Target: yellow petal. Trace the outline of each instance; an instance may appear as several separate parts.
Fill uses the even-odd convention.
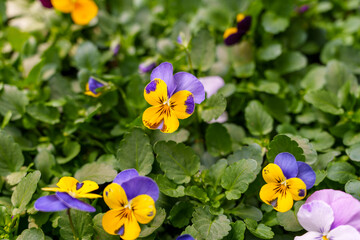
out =
[[[143,114],[142,119],[144,126],[145,126],[150,129],[157,129],[163,120],[164,116],[164,105],[160,105],[156,106],[153,106],[146,109]]]
[[[89,87],[89,83],[87,83],[86,86],[86,91],[83,93],[86,95],[94,97],[98,97],[103,93],[100,92],[96,94],[95,94],[91,91],[90,91]]]
[[[69,192],[76,192],[76,184],[80,182],[79,181],[72,177],[62,177],[56,185],[61,189],[66,191]]]
[[[132,211],[131,214],[126,219],[124,227],[124,234],[122,235],[121,236],[122,239],[127,240],[133,240],[137,239],[140,233],[141,229],[135,217]]]
[[[236,17],[237,21],[238,22],[242,21],[245,17],[245,15],[241,13],[236,15],[238,16]]]
[[[55,9],[60,11],[64,13],[69,13],[73,11],[75,6],[75,4],[73,0],[51,0],[51,2],[53,6]]]
[[[166,83],[162,80],[158,78],[156,78],[148,84],[147,85],[144,90],[144,97],[146,101],[150,104],[154,106],[158,105],[163,104],[168,101],[168,96],[167,87]]]
[[[94,1],[90,0],[77,0],[75,4],[75,6],[72,12],[71,11],[71,16],[73,20],[76,24],[82,25],[86,25],[87,24],[94,18],[95,18],[98,12],[98,8]]]
[[[285,181],[285,177],[280,167],[272,162],[265,167],[264,168],[262,172],[263,177],[267,184],[268,183],[280,183],[284,181]]]
[[[87,180],[85,180],[77,185],[77,189],[76,193],[79,194],[85,194],[93,191],[98,189],[99,187],[97,183],[93,181]]]
[[[306,195],[306,184],[299,178],[292,178],[287,180],[286,179],[286,183],[288,190],[291,194],[294,200],[297,201],[303,199]]]
[[[148,195],[143,194],[145,195],[140,195],[131,200],[131,206],[133,210],[135,216],[138,222],[142,224],[146,224],[150,222],[155,216],[156,212],[155,203],[153,199]]]
[[[173,110],[175,114],[178,119],[185,119],[189,117],[194,111],[195,104],[193,94],[190,92],[186,90],[182,90],[180,91],[175,93],[169,100],[171,109]]]
[[[89,199],[102,198],[102,196],[98,194],[88,193],[84,194],[77,194],[76,197],[79,198],[87,198]]]
[[[274,207],[274,209],[280,212],[285,212],[291,209],[293,205],[293,200],[292,195],[289,191],[285,191],[282,193],[278,195],[277,201]]]
[[[105,203],[112,209],[116,209],[123,208],[126,204],[127,206],[128,202],[127,197],[125,192],[121,186],[115,183],[110,183],[104,190],[103,195]]]
[[[40,188],[44,191],[48,191],[59,192],[68,192],[66,190],[58,188]]]
[[[278,191],[279,185],[280,184],[274,183],[267,183],[269,184],[265,184],[261,189],[259,195],[261,200],[267,204],[270,205],[272,205],[277,198],[280,193],[280,191]]]
[[[164,115],[163,128],[162,126],[161,132],[167,133],[171,133],[177,130],[179,126],[179,122],[177,117],[174,112],[169,108]]]
[[[237,28],[235,27],[230,28],[226,29],[225,33],[224,31],[223,39],[225,39],[231,35],[237,33]]]

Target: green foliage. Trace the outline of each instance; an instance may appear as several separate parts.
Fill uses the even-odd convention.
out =
[[[230,136],[226,128],[220,124],[216,123],[209,125],[208,129],[207,127],[205,138],[206,142],[206,146],[210,154],[214,156],[222,156],[226,155],[232,150],[232,146]]]
[[[1,176],[5,176],[11,173],[12,172],[18,171],[20,168],[24,163],[24,158],[19,145],[15,143],[12,137],[7,135],[4,131],[0,131],[0,174]]]
[[[257,136],[258,135],[265,135],[271,132],[273,128],[273,119],[264,109],[260,102],[256,101],[251,101],[247,106],[245,109],[245,115],[246,123],[247,127],[252,134]]]
[[[112,166],[104,163],[94,162],[93,163],[89,163],[84,165],[79,169],[76,171],[74,177],[79,181],[90,180],[95,182],[99,184],[102,184],[106,182],[110,182],[116,177],[117,173],[117,172]]]
[[[203,120],[208,122],[221,116],[221,114],[225,111],[226,107],[226,100],[222,94],[216,94],[207,99],[205,103],[204,108],[201,112],[201,116]]]
[[[90,240],[93,234],[94,234],[94,230],[92,226],[92,219],[89,213],[82,211],[71,209],[70,212],[77,238],[86,240]],[[63,239],[73,239],[74,237],[71,227],[69,219],[67,213],[67,211],[64,211],[60,212],[60,217],[58,221],[58,222],[60,229],[60,234]]]

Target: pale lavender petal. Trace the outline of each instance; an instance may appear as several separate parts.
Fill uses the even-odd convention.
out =
[[[298,173],[298,166],[295,157],[291,154],[287,152],[281,152],[283,153],[279,153],[275,158],[274,163],[279,166],[282,170],[286,178],[288,179],[296,177]]]
[[[323,240],[322,236],[324,236],[320,233],[316,232],[307,232],[307,233],[301,236],[298,236],[293,239],[295,240]]]
[[[70,208],[72,208],[83,211],[90,212],[95,212],[96,210],[94,207],[88,204],[70,196],[68,193],[64,192],[56,192],[56,194],[57,198]]]
[[[185,90],[189,91],[194,95],[195,103],[200,104],[205,98],[205,92],[203,84],[193,75],[189,73],[185,72],[179,72],[174,75],[175,82],[176,84],[176,88],[174,92],[174,93],[179,91],[181,90]]]
[[[207,77],[199,78],[199,80],[203,85],[203,86],[208,98],[215,94],[221,88],[225,85],[225,83],[223,79],[221,77],[217,76],[209,76]]]
[[[338,190],[328,189],[324,189],[315,192],[308,198],[306,202],[308,203],[308,202],[316,200],[321,200],[325,202],[331,206],[331,204],[333,201],[345,198],[353,198],[351,195],[344,192]]]
[[[303,181],[306,185],[307,189],[309,189],[313,187],[316,180],[316,175],[312,168],[306,163],[298,161],[297,163],[298,167],[298,173],[296,177],[302,179]]]
[[[148,195],[153,198],[154,202],[158,199],[159,195],[159,189],[155,181],[154,182],[151,178],[142,176],[138,176],[131,179],[130,180],[123,183],[121,185],[125,192],[129,201],[137,196],[144,194]]]
[[[313,231],[313,232],[326,233],[329,231],[332,224],[334,220],[333,210],[329,205],[322,201],[311,201],[313,202],[303,204],[300,208],[297,214],[298,221],[304,229],[310,232]]]
[[[347,225],[342,225],[332,230],[327,234],[327,238],[330,240],[360,240],[360,234],[354,227]]]
[[[173,67],[171,63],[165,62],[163,63],[162,63],[153,70],[151,74],[150,79],[152,81],[157,78],[161,79],[162,80],[167,84],[168,96],[168,97],[172,96],[176,87],[176,86],[173,74]]]
[[[154,62],[150,62],[152,63],[141,63],[139,66],[139,70],[141,73],[145,73],[149,72],[155,68],[156,67],[156,63]]]
[[[208,122],[209,124],[214,123],[223,123],[227,122],[228,118],[228,114],[229,113],[225,112],[216,119],[212,119],[212,120]]]
[[[44,196],[37,199],[34,205],[35,209],[39,211],[46,212],[51,212],[60,211],[70,208],[64,204],[63,203],[63,202],[58,199],[56,195],[50,195],[48,196]]]
[[[121,171],[115,178],[113,181],[113,182],[118,184],[120,185],[125,182],[135,177],[139,176],[139,175],[136,169],[128,169]]]
[[[178,239],[175,240],[196,240],[189,234],[185,234],[183,235],[182,235],[176,238]]]

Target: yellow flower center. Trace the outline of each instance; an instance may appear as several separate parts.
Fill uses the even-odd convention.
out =
[[[76,198],[77,198],[77,196],[76,192],[70,191],[68,193],[71,197]]]
[[[325,235],[324,237],[323,235],[322,240],[328,240],[328,239]]]

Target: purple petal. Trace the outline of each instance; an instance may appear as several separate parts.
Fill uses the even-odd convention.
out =
[[[242,34],[244,34],[249,30],[251,26],[252,18],[251,16],[246,16],[244,19],[237,23],[238,32]]]
[[[94,207],[88,204],[70,196],[68,193],[64,192],[56,192],[56,194],[57,198],[70,208],[78,209],[79,210],[89,212],[95,212],[96,210]]]
[[[112,183],[116,183],[120,185],[125,182],[135,177],[139,176],[139,175],[136,169],[128,169],[121,171],[115,178]]]
[[[178,35],[177,39],[177,43],[180,44],[182,44],[182,39],[180,35]]]
[[[209,76],[207,77],[199,78],[199,80],[203,85],[203,86],[208,98],[215,94],[221,88],[225,85],[224,81],[221,77],[217,76]]]
[[[298,221],[305,230],[310,231],[322,233],[326,234],[329,230],[334,220],[333,210],[328,204],[323,201],[318,200],[303,204],[300,208],[297,214]]]
[[[306,163],[298,161],[297,163],[298,167],[298,171],[297,178],[299,178],[303,180],[303,181],[306,185],[307,189],[308,189],[312,188],[316,180],[316,175],[312,168]]]
[[[309,10],[310,6],[309,8],[309,5],[302,5],[304,6],[297,7],[295,10],[297,13],[302,14]]]
[[[149,64],[143,63],[142,62],[139,66],[139,70],[141,73],[145,73],[149,72],[155,68],[156,67],[156,63],[154,62],[153,62]]]
[[[176,86],[175,92],[177,92],[181,90],[185,90],[189,91],[193,94],[195,101],[195,103],[200,104],[205,98],[205,92],[203,84],[193,75],[189,73],[185,72],[179,72],[174,75]]]
[[[183,235],[182,235],[176,238],[178,239],[175,240],[196,240],[189,234],[185,234]]]
[[[64,204],[63,203],[63,202],[58,199],[56,195],[50,195],[48,196],[44,196],[37,199],[34,205],[35,209],[39,211],[46,212],[51,212],[60,211],[70,208]]]
[[[95,78],[90,77],[88,82],[89,86],[89,90],[95,94],[97,94],[96,89],[100,88],[104,86],[105,85],[101,83],[94,79]]]
[[[275,158],[274,163],[279,166],[282,170],[286,178],[288,179],[296,177],[298,173],[298,166],[295,157],[291,154],[287,152],[281,152],[283,153],[279,153]]]
[[[191,114],[193,113],[195,108],[194,97],[191,95],[190,94],[187,98],[187,100],[185,102],[186,108],[186,112],[187,114]]]
[[[116,44],[112,51],[113,51],[113,55],[116,56],[118,53],[120,49],[120,44]]]
[[[53,6],[51,2],[51,0],[40,0],[40,1],[43,6],[43,7],[48,8],[53,8]]]
[[[338,190],[327,189],[323,189],[315,192],[307,199],[306,203],[308,203],[317,200],[321,200],[327,203],[332,209],[334,213],[334,221],[332,227],[332,229],[340,225],[349,225],[355,228],[360,232],[360,202],[349,194],[343,192]]]
[[[121,185],[125,192],[129,201],[137,196],[144,194],[148,195],[153,198],[154,201],[158,201],[157,200],[159,196],[159,189],[155,181],[154,182],[151,178],[142,176],[138,176],[131,179],[130,180],[123,183]]]
[[[298,236],[293,239],[295,240],[323,240],[323,235],[321,233],[315,232],[307,232],[307,233],[301,236]]]
[[[173,74],[173,67],[171,63],[165,62],[163,63],[162,63],[153,70],[151,74],[150,79],[152,81],[156,78],[158,78],[162,80],[167,84],[168,96],[169,97],[172,95],[176,87]]]
[[[244,34],[240,32],[235,32],[237,33],[231,34],[224,39],[224,41],[225,45],[229,45],[227,46],[233,45],[239,42]]]
[[[360,234],[356,229],[351,226],[347,225],[342,225],[330,231],[327,235],[327,239],[336,240],[359,240],[360,238]]]

